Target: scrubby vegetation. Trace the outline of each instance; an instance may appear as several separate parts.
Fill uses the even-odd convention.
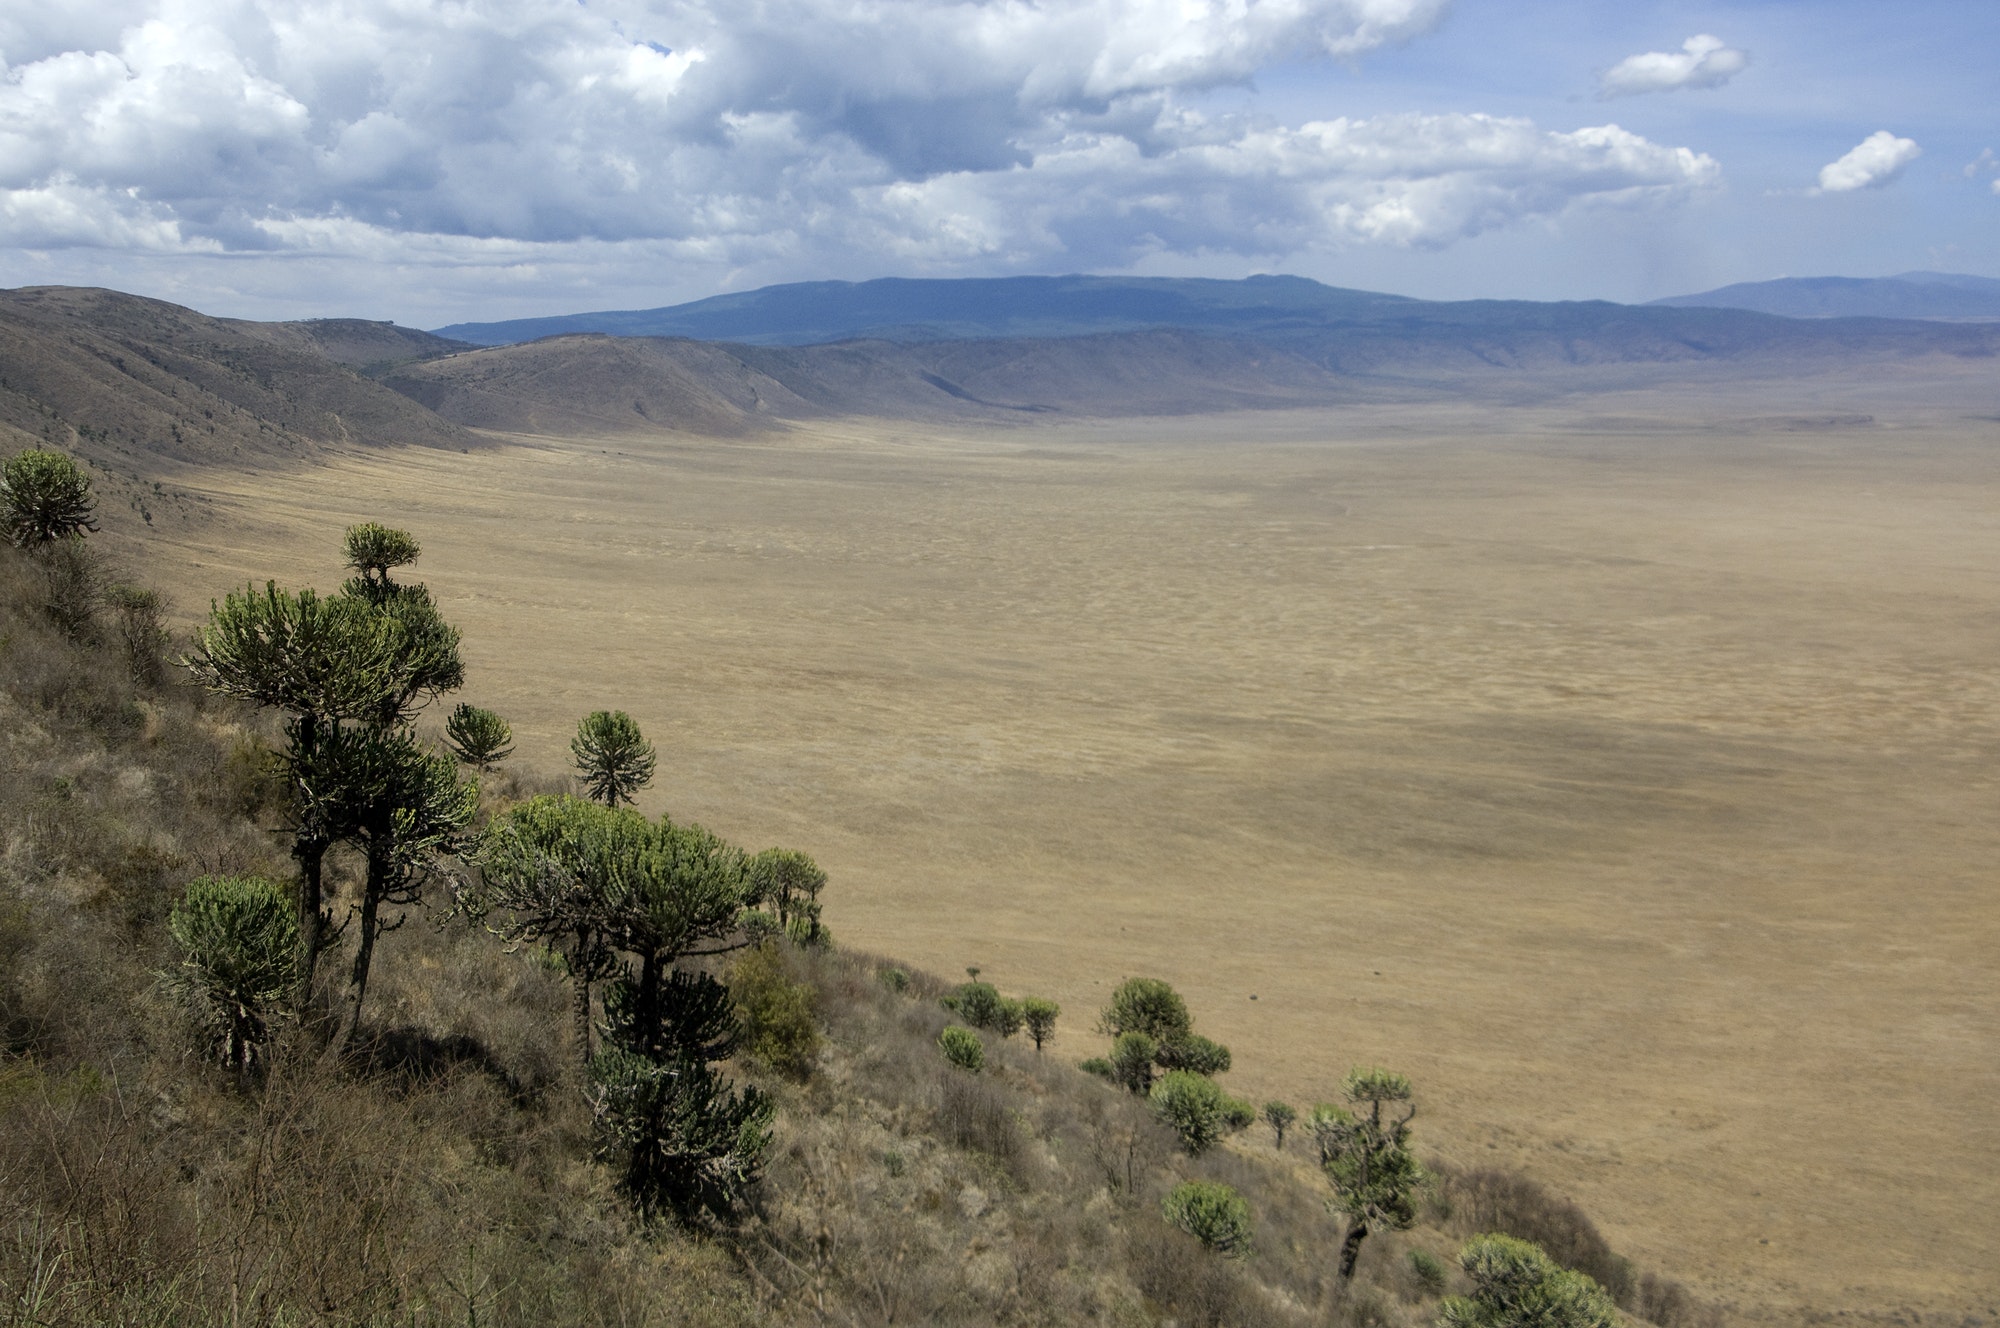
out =
[[[1308,1324],[1555,1323],[1598,1324],[1612,1300],[1669,1328],[1706,1324],[1710,1309],[1617,1259],[1580,1212],[1519,1176],[1416,1164],[1408,1080],[1381,1070],[1350,1074],[1342,1103],[1309,1113],[1318,1166],[1281,1147],[1293,1107],[1265,1105],[1276,1147],[1245,1134],[1258,1112],[1216,1082],[1232,1063],[1165,981],[1128,979],[1099,1018],[1111,1052],[1084,1069],[1045,1053],[1059,1010],[977,979],[956,985],[833,944],[822,918],[826,873],[792,849],[747,854],[698,827],[629,809],[655,758],[627,716],[600,711],[580,727],[576,755],[595,802],[556,781],[497,771],[506,725],[453,713],[441,755],[424,704],[463,685],[456,638],[420,584],[394,579],[420,552],[409,535],[370,525],[349,533],[349,584],[331,597],[269,586],[228,596],[174,668],[156,618],[134,632],[126,596],[62,601],[47,568],[57,552],[110,586],[80,526],[0,559],[0,1214],[0,1324]]]

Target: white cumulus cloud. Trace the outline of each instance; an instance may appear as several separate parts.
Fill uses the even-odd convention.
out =
[[[1897,136],[1887,130],[1878,130],[1837,160],[1822,167],[1818,177],[1818,192],[1837,193],[1884,186],[1894,180],[1923,152],[1915,141]]]
[[[954,272],[1113,267],[1159,254],[1279,256],[1355,244],[1430,246],[1572,208],[1670,203],[1717,180],[1715,161],[1608,125],[1556,133],[1524,120],[1467,114],[1378,116],[1283,124],[1249,114],[1203,115],[1200,94],[1297,58],[1351,58],[1422,35],[1441,19],[1450,0],[590,0],[113,0],[87,7],[34,0],[0,16],[0,247],[272,256],[510,273],[524,281],[598,281],[622,268],[705,267],[739,282],[871,270]]]
[[[1749,65],[1750,56],[1745,51],[1728,46],[1723,40],[1708,33],[1688,38],[1680,52],[1649,52],[1629,56],[1601,75],[1599,95],[1607,98],[1692,88],[1720,87]]]

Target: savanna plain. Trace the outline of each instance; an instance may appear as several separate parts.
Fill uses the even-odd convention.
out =
[[[137,552],[189,621],[246,579],[335,586],[341,528],[367,518],[410,529],[424,544],[420,572],[464,634],[471,700],[510,719],[526,766],[559,771],[580,714],[625,708],[661,751],[642,809],[700,821],[739,843],[804,847],[832,872],[827,916],[840,942],[1054,996],[1069,1011],[1055,1050],[1095,1055],[1088,1016],[1126,975],[1165,977],[1235,1055],[1235,1092],[1325,1100],[1351,1065],[1382,1063],[1413,1076],[1422,1148],[1456,1163],[1516,1166],[1584,1204],[1617,1248],[1755,1319],[1843,1314],[1972,1324],[2000,1312],[2000,902],[1993,885],[2000,835],[2000,421],[1893,383],[1871,393],[1850,383],[1698,396],[1639,391],[1567,405],[1387,407],[961,429],[843,420],[750,439],[491,437],[487,449],[353,453],[304,469],[183,475],[206,518],[161,522]]]

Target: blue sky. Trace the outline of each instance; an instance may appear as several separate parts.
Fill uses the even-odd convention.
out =
[[[1592,0],[104,0],[90,6],[16,0],[0,16],[0,284],[107,284],[242,317],[357,315],[417,324],[668,303],[785,280],[1087,271],[1236,276],[1265,270],[1420,296],[1643,299],[1783,275],[1876,275],[1926,268],[2000,276],[2000,5],[1984,0],[1698,3]]]

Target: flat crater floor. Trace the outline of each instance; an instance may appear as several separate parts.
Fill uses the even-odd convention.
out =
[[[1096,1054],[1093,1013],[1124,975],[1168,977],[1236,1057],[1235,1091],[1312,1102],[1358,1062],[1399,1067],[1417,1080],[1423,1147],[1458,1162],[1517,1165],[1584,1203],[1619,1250],[1758,1319],[2000,1313],[2000,821],[2000,421],[1913,404],[1870,420],[1642,395],[1587,410],[1404,407],[939,432],[847,421],[758,441],[514,439],[489,452],[377,452],[285,474],[181,476],[214,499],[215,521],[150,538],[142,556],[188,612],[251,576],[334,587],[341,527],[376,518],[420,535],[422,575],[466,634],[470,699],[510,718],[528,766],[561,770],[575,721],[592,708],[628,709],[660,746],[660,776],[642,806],[703,822],[749,847],[803,847],[832,871],[828,916],[840,942],[1061,1001],[1060,1055]]]

